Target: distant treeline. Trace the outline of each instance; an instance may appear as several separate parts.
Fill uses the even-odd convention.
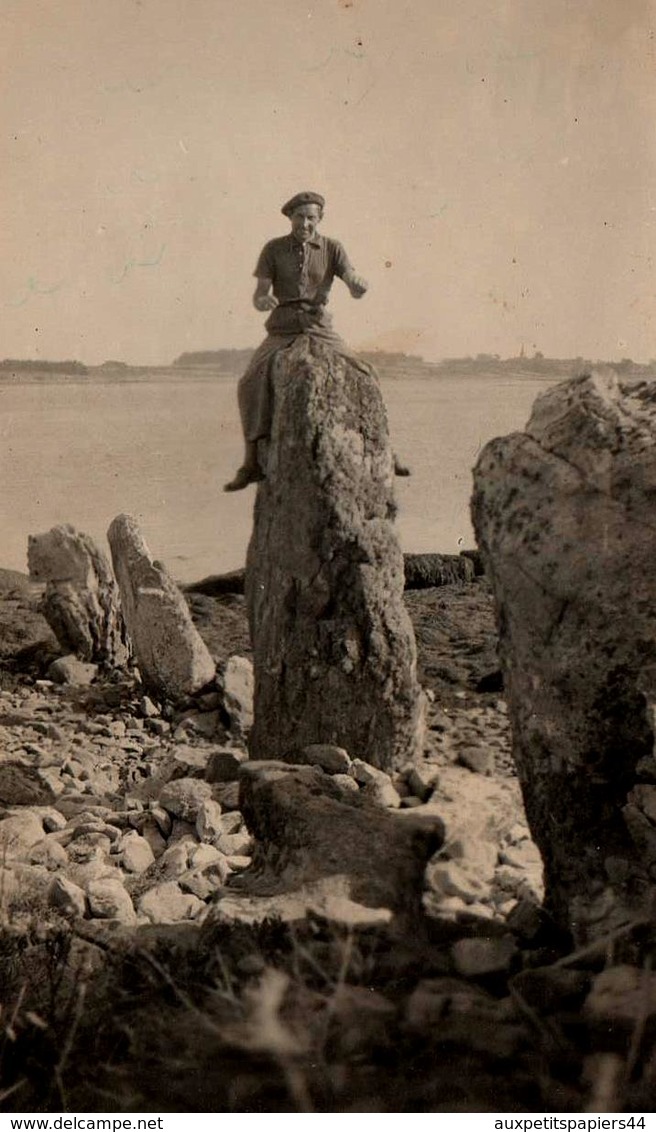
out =
[[[479,354],[474,357],[448,358],[430,366],[437,372],[480,372],[491,373],[516,372],[548,375],[575,376],[588,372],[593,368],[600,365],[608,365],[620,375],[629,376],[652,375],[656,370],[656,359],[651,359],[649,363],[643,364],[626,357],[618,362],[607,363],[578,356],[574,358],[548,358],[538,351],[531,357],[523,355],[504,359],[495,354]]]
[[[358,351],[359,356],[389,376],[417,375],[434,376],[457,373],[490,374],[507,372],[568,377],[586,372],[596,365],[607,364],[580,356],[573,358],[547,358],[538,350],[531,358],[523,354],[505,359],[495,354],[481,353],[475,356],[448,358],[438,362],[428,362],[420,356],[398,352],[376,351]],[[218,371],[234,373],[244,369],[254,352],[250,349],[222,349],[182,353],[172,364],[177,368],[214,367]],[[646,376],[656,372],[656,358],[644,365],[626,357],[619,362],[607,363],[621,375]]]
[[[183,353],[173,361],[173,366],[180,368],[194,368],[200,366],[212,366],[222,370],[232,371],[246,366],[253,354],[253,349],[245,348],[243,349],[226,349],[189,352]]]
[[[88,375],[90,369],[85,365],[77,360],[55,361],[48,361],[33,359],[24,360],[10,359],[5,359],[0,362],[0,371],[5,372],[13,372],[13,371],[34,373],[34,372],[72,375]]]
[[[438,362],[427,362],[422,357],[401,352],[365,351],[358,355],[373,365],[387,378],[447,376],[456,374],[491,375],[497,374],[538,375],[565,378],[588,372],[595,366],[608,363],[620,376],[656,377],[656,358],[645,364],[625,358],[618,362],[604,363],[579,356],[574,358],[550,358],[537,351],[530,358],[524,354],[505,359],[496,354],[479,353],[475,356],[448,358]],[[254,352],[252,348],[226,349],[184,352],[167,366],[132,366],[124,362],[109,360],[98,366],[88,366],[78,360],[52,361],[33,359],[7,359],[0,361],[0,374],[35,375],[37,380],[50,375],[89,377],[95,380],[144,378],[159,372],[164,375],[175,370],[203,369],[209,381],[213,373],[234,376],[244,371]]]

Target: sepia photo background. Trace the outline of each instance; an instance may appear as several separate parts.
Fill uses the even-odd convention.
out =
[[[354,348],[415,354],[429,361],[484,355],[649,362],[656,354],[653,331],[656,194],[656,5],[648,0],[322,0],[26,0],[0,0],[1,102],[0,359],[76,360],[93,367],[110,360],[141,367],[169,366],[182,352],[256,346],[265,319],[252,308],[253,268],[264,241],[289,230],[280,205],[299,189],[319,190],[328,200],[322,231],[340,240],[371,290],[357,303],[338,282],[330,299],[337,329]],[[136,515],[155,553],[183,580],[242,565],[250,528],[251,492],[229,500],[220,490],[242,457],[233,373],[229,381],[161,383],[162,371],[122,385],[54,382],[0,384],[0,517],[5,545],[1,565],[24,570],[27,535],[65,521],[99,538],[120,510]],[[541,382],[486,376],[464,380],[456,371],[435,381],[383,381],[394,444],[415,475],[398,486],[403,549],[452,552],[473,541],[468,512],[472,465],[487,438],[522,427]]]
[[[287,228],[279,206],[299,188],[315,188],[328,198],[323,231],[340,239],[372,288],[364,303],[355,306],[343,291],[333,299],[341,330],[354,345],[413,352],[430,359],[480,352],[514,355],[523,347],[549,355],[648,360],[656,351],[652,335],[654,226],[656,218],[656,7],[645,0],[352,0],[4,0],[0,3],[2,158],[0,283],[3,357],[79,358],[91,364],[114,358],[136,364],[166,364],[183,350],[257,344],[262,321],[250,304],[252,271],[262,243]]]

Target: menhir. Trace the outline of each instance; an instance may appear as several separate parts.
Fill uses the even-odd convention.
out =
[[[514,754],[531,831],[543,855],[547,905],[559,924],[579,941],[608,932],[624,920],[647,911],[656,888],[656,761],[654,757],[654,704],[656,700],[656,584],[653,565],[656,554],[656,388],[653,383],[625,384],[607,370],[554,386],[537,399],[525,432],[492,441],[484,450],[475,469],[473,522],[497,602],[501,656],[513,729]]]
[[[403,602],[404,575],[403,558],[394,528],[393,463],[385,411],[375,372],[306,336],[279,353],[271,370],[276,400],[271,435],[265,456],[266,478],[258,487],[252,536],[247,555],[246,593],[254,656],[255,682],[255,719],[249,744],[252,757],[293,760],[295,749],[311,743],[333,743],[385,770],[401,765],[421,752],[423,737],[424,697],[416,678],[416,650],[412,627]]]

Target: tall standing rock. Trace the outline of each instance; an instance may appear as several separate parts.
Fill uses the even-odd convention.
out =
[[[394,529],[393,466],[385,411],[375,375],[366,367],[309,338],[301,338],[278,355],[272,375],[275,391],[275,410],[264,481],[258,486],[253,533],[247,555],[246,592],[254,655],[255,683],[255,721],[249,740],[252,757],[288,759],[293,749],[313,743],[333,743],[383,769],[393,767],[415,756],[422,746],[424,698],[416,679],[416,651],[412,627],[403,603],[404,562]]]
[[[198,691],[214,679],[215,665],[209,652],[193,624],[187,603],[161,563],[154,561],[135,520],[128,515],[119,515],[110,525],[108,536],[115,573],[119,584],[125,621],[144,684],[156,693],[172,700],[179,700]]]
[[[514,751],[529,823],[544,860],[547,903],[561,925],[579,940],[603,933],[624,918],[646,910],[656,882],[656,761],[654,757],[653,705],[656,698],[656,390],[654,383],[623,385],[608,371],[557,385],[538,398],[525,432],[492,441],[484,450],[475,469],[474,525],[497,601],[501,656],[514,734]]]
[[[73,653],[83,660],[115,667],[123,667],[130,656],[116,583],[107,559],[88,535],[77,531],[66,523],[39,535],[30,535],[28,541],[28,566],[32,580],[47,583],[41,605],[41,611],[66,653]]]

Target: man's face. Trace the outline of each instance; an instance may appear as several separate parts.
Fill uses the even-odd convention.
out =
[[[290,218],[292,231],[293,236],[302,243],[306,242],[314,236],[318,225],[321,219],[321,211],[318,205],[314,204],[309,204],[300,206],[295,209]]]

